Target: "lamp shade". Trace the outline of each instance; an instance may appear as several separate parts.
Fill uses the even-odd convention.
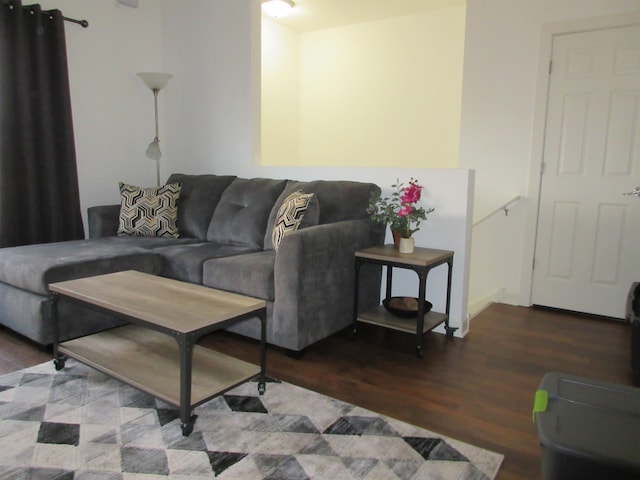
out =
[[[149,145],[145,153],[148,158],[158,161],[161,157],[161,151],[159,145],[159,141],[157,137],[149,144]]]
[[[262,0],[261,6],[264,12],[268,15],[275,18],[282,17],[288,14],[294,6],[293,0]]]
[[[153,90],[155,89],[160,90],[165,87],[169,80],[172,76],[171,74],[155,72],[142,72],[137,74],[147,86],[149,88]]]

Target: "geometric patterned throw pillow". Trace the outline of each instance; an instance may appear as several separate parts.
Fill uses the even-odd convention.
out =
[[[119,182],[119,186],[121,197],[121,205],[118,230],[118,235],[142,236],[151,237],[178,237],[177,218],[177,205],[181,188],[181,183],[170,184],[158,187],[143,188]]]
[[[272,232],[272,242],[274,250],[278,250],[281,241],[286,235],[298,229],[302,221],[306,211],[314,195],[313,193],[306,194],[300,191],[298,191],[289,195],[284,201],[279,209],[275,219],[274,226]]]

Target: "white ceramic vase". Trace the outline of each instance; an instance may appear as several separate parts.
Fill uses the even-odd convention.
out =
[[[399,248],[399,252],[402,253],[413,253],[414,249],[414,238],[412,237],[410,238],[402,238],[400,239]]]

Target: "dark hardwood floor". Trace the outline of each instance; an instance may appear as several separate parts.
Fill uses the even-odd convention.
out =
[[[554,311],[494,304],[471,320],[471,332],[463,339],[447,339],[442,335],[430,334],[425,337],[425,357],[419,360],[414,354],[416,344],[411,336],[363,325],[354,341],[347,329],[308,348],[302,360],[294,360],[275,347],[268,350],[268,375],[346,401],[503,454],[505,459],[497,479],[538,479],[541,454],[531,413],[534,393],[546,371],[558,371],[621,384],[631,384],[630,345],[631,329],[627,323],[581,317]],[[49,360],[50,352],[4,329],[0,329],[0,374],[6,373]],[[259,356],[258,343],[236,335],[220,332],[207,337],[200,343],[257,363]]]

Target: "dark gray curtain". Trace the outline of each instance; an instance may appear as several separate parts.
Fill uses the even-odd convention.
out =
[[[20,0],[3,0],[0,10],[0,246],[4,247],[85,238],[81,215],[71,108],[63,15],[57,10],[43,12],[39,5],[23,6]]]

